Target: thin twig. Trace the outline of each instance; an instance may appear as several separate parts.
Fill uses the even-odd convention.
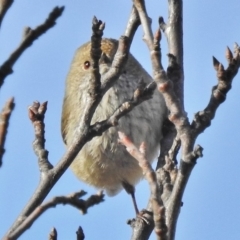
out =
[[[128,37],[129,41],[129,43],[131,43],[133,39],[135,33],[140,24],[141,24],[138,13],[134,5],[133,4],[132,9],[130,15],[129,20],[127,24],[126,31],[125,29],[125,33],[124,35]]]
[[[226,50],[226,58],[228,62],[228,66],[225,70],[222,64],[213,56],[213,64],[217,74],[218,81],[217,85],[213,87],[211,96],[208,104],[206,108],[202,111],[197,112],[194,117],[193,121],[191,125],[195,132],[195,134],[199,134],[203,132],[206,128],[210,126],[218,107],[225,101],[228,91],[231,89],[232,81],[235,76],[238,72],[240,65],[240,47],[235,43],[234,50],[234,55],[228,47]]]
[[[137,160],[139,165],[142,169],[143,174],[149,184],[151,193],[150,200],[152,205],[154,224],[154,229],[158,240],[166,240],[167,234],[166,236],[167,230],[167,229],[165,221],[165,208],[161,199],[161,196],[159,187],[157,183],[156,173],[155,172],[152,167],[150,162],[145,159],[146,146],[143,142],[138,149],[134,144],[124,133],[120,132],[118,132],[119,138],[119,142],[125,146],[127,151]]]
[[[99,70],[99,61],[102,54],[101,46],[101,42],[105,25],[101,20],[99,20],[94,16],[93,20],[92,29],[93,30],[91,40],[91,49],[90,53],[91,57],[93,63],[91,65],[93,69],[93,84],[95,87],[94,91],[99,93],[100,92],[101,82],[101,76]]]
[[[4,148],[7,132],[9,124],[9,120],[10,118],[15,105],[14,100],[14,98],[10,98],[5,104],[5,105],[2,110],[0,114],[0,167],[2,166],[2,162],[3,154],[5,153],[5,149]]]
[[[11,234],[15,236],[13,237],[9,237],[6,239],[11,240],[16,239],[25,231],[30,228],[37,218],[39,218],[44,212],[50,208],[55,207],[60,204],[66,205],[67,204],[72,206],[76,208],[82,212],[84,214],[87,212],[88,208],[100,203],[104,201],[104,195],[102,191],[101,191],[97,194],[91,196],[86,200],[79,199],[86,194],[86,192],[81,190],[82,191],[76,192],[67,196],[59,196],[55,197],[39,206],[29,215],[15,231]]]
[[[2,22],[5,15],[8,10],[11,6],[14,1],[15,0],[0,0],[0,27],[2,24]]]
[[[177,66],[178,69],[179,67],[179,71],[172,71],[176,73],[167,76],[174,82],[174,91],[178,99],[184,99],[184,89],[183,85],[184,79],[183,56],[183,1],[181,0],[169,0],[168,3],[168,21],[166,24],[161,16],[159,19],[159,24],[162,31],[164,32],[167,39],[169,55],[174,56]],[[184,106],[184,102],[182,102],[182,109]]]
[[[116,52],[111,66],[107,73],[106,73],[102,79],[101,91],[103,95],[110,87],[114,86],[113,85],[117,80],[122,72],[122,70],[124,67],[127,61],[129,51],[130,47],[130,43],[129,38],[125,36],[121,36],[118,42],[118,47],[117,52]]]
[[[9,74],[13,73],[13,66],[15,63],[26,49],[31,46],[34,41],[43,34],[51,28],[56,24],[56,19],[60,17],[64,9],[64,7],[55,7],[49,15],[45,22],[34,29],[29,28],[28,26],[24,31],[24,35],[22,41],[15,51],[11,54],[10,55],[8,59],[0,66],[0,88],[1,88],[3,84],[5,79]]]
[[[48,152],[45,148],[45,135],[44,137],[45,130],[45,126],[44,121],[45,113],[47,109],[47,102],[45,102],[41,104],[38,102],[34,102],[28,109],[28,114],[31,121],[34,127],[35,133],[35,137],[36,137],[33,143],[33,147],[34,151],[38,158],[38,161],[40,172],[44,172],[49,170],[53,168],[52,164],[49,162],[48,157]]]
[[[170,230],[169,235],[169,239],[174,239],[176,228],[177,221],[180,210],[182,198],[184,191],[193,168],[196,164],[196,160],[204,154],[202,154],[203,148],[198,145],[194,148],[195,141],[199,134],[209,126],[211,122],[215,115],[216,110],[225,99],[227,93],[231,87],[231,83],[234,77],[237,73],[240,65],[240,60],[239,47],[235,47],[235,57],[233,57],[229,49],[227,51],[227,58],[229,62],[228,68],[225,71],[223,67],[215,58],[213,60],[214,66],[217,72],[218,78],[218,85],[214,87],[209,103],[205,110],[196,114],[190,128],[186,125],[179,129],[178,130],[178,135],[181,141],[182,150],[182,154],[179,168],[174,185],[171,196],[169,198],[167,206],[168,221],[167,224]]]

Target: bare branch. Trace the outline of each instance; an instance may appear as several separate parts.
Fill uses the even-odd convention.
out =
[[[229,48],[227,48],[226,53],[226,58],[228,62],[228,66],[226,70],[224,68],[222,64],[213,56],[213,65],[217,73],[218,83],[217,85],[213,87],[211,96],[209,102],[207,106],[204,110],[199,112],[195,114],[193,121],[191,125],[195,132],[195,134],[199,134],[203,132],[206,128],[210,126],[218,107],[225,101],[227,93],[231,89],[232,81],[237,73],[240,66],[240,49],[236,43],[234,50],[234,56]]]
[[[177,97],[177,98],[182,99],[184,98],[184,92],[183,83],[184,79],[183,56],[183,14],[182,16],[183,10],[183,4],[182,0],[172,0],[168,1],[168,22],[166,25],[162,17],[159,18],[159,23],[160,27],[165,34],[166,38],[167,38],[169,54],[170,54],[176,58],[176,63],[180,70],[174,77],[175,78],[170,78],[174,83],[174,91]],[[184,102],[181,103],[184,104]],[[183,104],[182,107],[184,107]]]
[[[130,15],[128,23],[126,28],[125,33],[124,35],[128,37],[129,41],[130,45],[132,41],[135,33],[140,24],[140,20],[138,14],[138,13],[134,5],[133,5]]]
[[[101,47],[101,43],[104,27],[105,29],[105,22],[104,24],[101,20],[97,20],[97,18],[95,17],[93,18],[92,27],[93,33],[91,39],[92,45],[90,54],[93,62],[92,67],[93,65],[93,76],[94,86],[96,87],[95,92],[99,92],[101,85],[100,77],[101,78],[99,71],[99,60],[101,56],[102,52]]]
[[[34,126],[35,131],[36,139],[34,143],[34,148],[36,153],[39,158],[39,165],[41,170],[44,175],[41,180],[49,179],[49,175],[51,178],[51,169],[56,172],[55,168],[49,167],[47,158],[43,158],[46,154],[41,153],[45,151],[44,148],[44,124],[43,122],[47,104],[45,102],[41,105],[36,101],[29,109],[29,117],[32,122]],[[132,101],[124,103],[108,120],[111,124],[108,125],[106,129],[113,125],[117,121],[113,119],[118,119],[125,114],[130,111],[133,107],[137,105],[143,101],[149,99],[152,95],[155,88],[155,82],[151,82],[146,88],[142,85],[135,91],[133,97]],[[15,239],[11,236],[17,236],[23,232],[30,227],[35,220],[40,215],[48,208],[57,203],[66,203],[66,199],[62,197],[57,197],[53,203],[49,202],[41,206],[36,208],[19,226],[16,230],[12,232],[8,239]],[[79,202],[74,202],[72,200],[70,204],[76,206],[86,213],[86,209],[96,203],[96,201],[100,201],[95,196],[91,196],[85,203],[84,208],[81,201],[81,206],[79,206]],[[26,208],[32,208],[31,200]],[[101,127],[97,130],[103,132],[105,129]],[[37,192],[42,192],[42,188],[44,185],[41,186]],[[32,199],[34,200],[40,196],[35,195]],[[95,133],[91,138],[97,135]],[[97,124],[101,126],[100,122]]]
[[[119,138],[119,142],[125,146],[127,151],[138,161],[139,165],[142,169],[144,177],[145,177],[149,184],[151,193],[150,201],[151,201],[153,213],[154,225],[155,232],[159,240],[164,240],[168,239],[166,237],[167,229],[165,221],[165,208],[161,199],[160,189],[159,188],[157,182],[156,174],[151,165],[149,161],[145,159],[145,152],[146,148],[144,143],[141,144],[139,149],[135,146],[131,140],[123,133],[122,132],[118,132]]]
[[[1,88],[3,84],[5,79],[9,74],[13,73],[13,66],[15,63],[26,49],[31,46],[34,41],[43,34],[51,28],[56,24],[56,19],[61,16],[62,13],[64,9],[64,7],[55,7],[49,15],[45,22],[34,29],[32,29],[28,27],[24,30],[24,34],[23,39],[19,46],[17,48],[9,57],[0,67],[0,88]]]
[[[178,137],[180,138],[182,146],[182,154],[179,168],[173,188],[171,196],[169,198],[166,206],[167,210],[167,225],[169,229],[169,239],[174,239],[176,229],[176,225],[181,205],[182,197],[188,180],[192,170],[196,162],[197,158],[201,157],[202,155],[203,148],[198,145],[194,148],[195,141],[198,135],[206,129],[210,124],[215,115],[215,113],[220,104],[225,100],[227,92],[231,89],[231,84],[234,77],[237,73],[240,65],[240,53],[238,45],[235,46],[235,54],[234,58],[228,48],[226,56],[230,66],[225,70],[222,64],[215,58],[213,58],[213,65],[217,72],[218,80],[218,85],[213,88],[211,97],[208,106],[202,111],[197,113],[190,127],[188,124],[178,126],[178,122],[174,121],[176,127],[178,132]]]
[[[141,217],[142,218],[138,217],[127,221],[127,225],[128,223],[132,228],[133,229],[132,233],[131,240],[148,240],[154,228],[154,224],[152,211],[148,211],[144,210],[142,214],[140,211]],[[144,221],[141,219],[144,218]]]
[[[124,36],[121,36],[118,43],[118,48],[113,61],[111,67],[102,79],[102,83],[101,90],[103,94],[111,87],[112,87],[115,82],[119,77],[122,72],[122,70],[124,67],[127,60],[130,47],[130,43],[128,37]]]
[[[33,147],[34,151],[38,158],[38,161],[40,172],[44,172],[48,171],[53,168],[52,164],[49,162],[48,157],[48,152],[45,148],[45,139],[44,134],[45,132],[44,127],[45,129],[44,119],[45,113],[47,109],[47,102],[45,102],[40,105],[40,103],[38,102],[34,102],[28,109],[28,114],[31,121],[34,127],[35,132],[35,136],[36,138],[33,143]]]
[[[14,98],[10,98],[5,104],[5,105],[2,110],[0,114],[0,167],[2,166],[2,162],[3,154],[5,153],[5,149],[4,148],[7,132],[7,131],[9,124],[9,120],[10,118],[15,105],[14,100]]]
[[[153,36],[150,24],[149,18],[147,15],[145,7],[143,0],[135,0],[134,3],[139,13],[139,17],[140,17],[144,33],[144,39],[150,51],[153,70],[153,79],[156,81],[158,89],[163,95],[167,106],[170,111],[169,119],[176,125],[184,125],[189,123],[186,117],[186,114],[183,108],[183,98],[179,98],[175,93],[174,88],[174,83],[168,77],[168,76],[163,68],[161,61],[160,42],[161,39],[160,30],[156,32],[155,36]],[[175,71],[179,71],[178,67],[176,70],[173,66],[178,66],[175,58],[169,55],[169,63],[170,63],[169,67],[171,67],[171,71]]]
[[[154,74],[154,79],[157,83],[158,89],[163,95],[167,106],[170,112],[169,115],[169,120],[174,124],[177,129],[181,128],[185,125],[189,125],[188,120],[182,104],[183,99],[178,98],[174,90],[174,85],[173,81],[170,80],[168,76],[169,76],[170,68],[172,73],[173,72],[178,71],[176,60],[172,55],[169,55],[169,61],[168,74],[166,74],[166,73],[162,67],[162,65],[159,61],[159,56],[161,55],[160,50],[160,43],[156,37],[154,39],[154,44],[149,47],[153,50],[152,51],[151,57]]]
[[[174,239],[175,230],[181,203],[182,195],[192,169],[194,165],[195,161],[191,158],[193,150],[195,139],[192,134],[188,119],[184,109],[183,94],[183,81],[182,57],[182,38],[178,41],[174,50],[174,45],[175,38],[172,43],[171,36],[169,39],[169,48],[170,54],[168,54],[169,60],[169,65],[166,74],[161,62],[160,39],[161,39],[160,30],[157,30],[155,36],[153,36],[150,24],[149,18],[147,15],[143,0],[135,0],[134,3],[138,11],[144,31],[144,39],[150,51],[153,70],[153,77],[157,84],[158,89],[163,95],[167,106],[170,112],[169,119],[176,127],[178,137],[182,144],[182,159],[180,163],[180,170],[175,169],[171,161],[167,159],[165,167],[169,168],[170,166],[169,176],[175,183],[172,190],[171,188],[172,184],[167,180],[168,176],[164,170],[164,177],[160,182],[162,186],[164,178],[166,179],[165,190],[166,196],[164,196],[166,209],[166,223],[168,227],[168,239]],[[164,27],[165,31],[168,26],[168,33],[168,34],[180,38],[182,37],[182,1],[169,1],[169,19],[171,20],[170,25],[166,26],[162,18],[159,19],[160,26]],[[174,7],[179,7],[178,12],[174,13]],[[171,134],[171,141],[173,138],[175,134]],[[186,166],[184,172],[182,166]],[[180,25],[176,22],[180,20]]]
[[[168,3],[168,23],[165,23],[163,17],[159,17],[159,25],[160,29],[164,32],[167,39],[168,44],[169,58],[169,64],[167,70],[167,75],[168,79],[172,81],[172,84],[166,81],[165,82],[166,86],[158,84],[160,90],[165,87],[168,88],[168,85],[171,85],[164,97],[165,99],[169,99],[169,102],[172,102],[171,107],[169,109],[171,113],[175,112],[176,115],[169,118],[171,121],[175,120],[175,116],[179,117],[177,121],[180,123],[179,120],[182,119],[184,124],[188,123],[184,109],[184,84],[183,86],[184,79],[183,56],[183,17],[182,12],[183,4],[182,0],[175,1],[171,0]],[[164,144],[161,148],[164,152],[161,151],[160,160],[163,160],[164,156],[166,156],[166,162],[177,161],[173,159],[169,160],[169,154],[163,155],[170,150],[170,144],[176,136],[176,131],[173,126],[167,130],[167,140],[164,139],[163,141],[167,141],[168,145]],[[156,38],[155,39],[156,50],[158,47],[158,42]],[[175,175],[176,175],[176,171],[174,170],[169,173]],[[167,106],[170,107],[170,103],[167,103]],[[176,128],[176,122],[173,122],[175,126]],[[156,60],[158,54],[156,52]],[[161,57],[161,53],[159,53],[160,59]],[[160,43],[159,48],[160,50]]]
[[[145,13],[139,14],[142,24],[143,22],[144,39],[150,51],[153,70],[153,77],[157,84],[159,90],[163,95],[167,106],[170,112],[169,116],[169,120],[174,124],[180,136],[184,136],[187,140],[186,132],[189,133],[190,125],[186,114],[183,107],[183,98],[179,98],[175,93],[175,89],[174,87],[175,83],[170,78],[174,79],[178,76],[181,71],[176,61],[176,59],[173,55],[169,54],[169,65],[167,75],[163,67],[161,61],[160,41],[161,39],[160,30],[157,31],[154,37],[152,32],[146,11],[145,7],[142,0],[135,0],[134,2],[137,9],[142,12],[145,11]],[[178,173],[177,169],[172,167],[168,174],[164,171],[166,177],[160,179],[160,183],[163,187],[163,196],[166,202],[170,197],[172,189],[172,184],[166,180],[166,184],[162,182],[170,174],[171,178],[175,180]],[[170,217],[172,213],[168,208],[166,213],[167,217],[167,225],[169,229],[168,235],[170,240],[175,237],[170,234],[175,233],[175,224],[174,226],[169,223]],[[174,138],[176,134],[173,128],[168,134],[170,137],[169,141],[171,142]],[[184,154],[188,153],[189,147],[191,150],[191,146],[187,145],[184,150]],[[169,143],[165,152],[171,148]],[[180,207],[181,201],[180,199],[178,205],[174,203],[174,204]],[[178,215],[177,216],[175,213],[174,219],[178,220],[177,219]],[[170,160],[164,158],[164,157],[161,158],[165,160]],[[176,211],[177,214],[180,212]],[[168,161],[171,163],[173,161]],[[187,179],[185,183],[186,185]]]
[[[14,1],[15,0],[0,0],[0,26],[1,26],[3,19],[6,13],[11,6]]]
[[[143,39],[145,42],[151,40],[149,39],[153,39],[153,34],[151,28],[151,22],[152,22],[150,17],[148,17],[145,5],[145,1],[143,0],[134,0],[134,4],[138,12],[141,22],[141,24],[144,30],[144,34]],[[148,42],[147,44],[149,44]]]
[[[17,239],[25,230],[29,229],[36,219],[40,217],[44,212],[50,208],[55,207],[60,204],[66,205],[67,204],[72,206],[78,209],[84,214],[86,213],[88,208],[100,203],[104,201],[104,195],[102,191],[101,191],[97,194],[91,196],[86,200],[78,199],[80,198],[86,194],[86,192],[81,190],[81,191],[71,194],[67,196],[59,196],[55,197],[39,206],[36,208],[34,210],[22,223],[16,230],[12,232],[11,237],[6,238],[9,240]]]

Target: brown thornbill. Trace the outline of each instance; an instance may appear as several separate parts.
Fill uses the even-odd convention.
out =
[[[164,100],[161,94],[156,89],[151,99],[143,102],[126,115],[119,120],[118,126],[110,128],[100,136],[93,139],[85,144],[71,165],[71,168],[76,176],[81,180],[100,189],[105,189],[108,195],[112,196],[116,194],[123,188],[132,195],[134,202],[134,186],[143,176],[142,171],[137,162],[126,150],[125,147],[118,143],[118,131],[124,132],[133,141],[136,146],[140,146],[141,142],[146,142],[146,159],[152,162],[158,153],[160,140],[162,136],[161,129],[167,112]],[[86,105],[85,102],[92,70],[90,52],[92,43],[88,42],[78,49],[72,62],[70,70],[66,80],[66,87],[62,113],[62,136],[67,147],[71,145],[81,115]],[[126,100],[131,98],[135,89],[137,88],[140,80],[147,84],[153,80],[135,58],[130,53],[127,62],[119,78],[103,97],[93,116],[91,124],[104,120],[111,116],[116,109]],[[102,77],[110,68],[119,43],[112,39],[102,39],[101,45],[102,53],[102,57],[99,62],[99,70]]]

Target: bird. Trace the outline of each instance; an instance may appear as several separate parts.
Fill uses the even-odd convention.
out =
[[[124,132],[133,142],[136,146],[140,146],[143,141],[146,145],[146,151],[145,155],[149,162],[153,162],[159,152],[160,141],[162,137],[162,126],[167,114],[167,108],[163,97],[160,92],[155,89],[152,98],[143,102],[126,115],[119,119],[118,125],[107,130],[100,136],[95,137],[84,145],[70,166],[74,174],[82,181],[98,189],[102,189],[106,191],[107,195],[114,196],[124,188],[132,197],[136,212],[138,211],[134,194],[135,190],[135,186],[143,176],[142,171],[137,162],[118,141],[118,131]],[[62,112],[61,127],[62,137],[67,147],[70,147],[80,120],[80,117],[86,105],[86,97],[88,86],[92,76],[90,71],[92,70],[90,53],[91,49],[91,42],[87,42],[78,48],[72,61],[65,85],[65,94],[63,102]],[[91,124],[108,119],[119,106],[121,104],[128,99],[130,99],[141,81],[148,85],[153,79],[130,52],[128,58],[119,78],[110,89],[106,92],[95,111],[91,120]],[[103,38],[101,41],[102,56],[99,61],[99,72],[102,78],[107,73],[110,68],[118,47],[118,41],[110,38]]]

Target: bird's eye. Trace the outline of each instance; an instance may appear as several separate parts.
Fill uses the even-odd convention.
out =
[[[84,68],[85,70],[89,69],[90,65],[91,65],[89,61],[85,61],[84,64]]]

